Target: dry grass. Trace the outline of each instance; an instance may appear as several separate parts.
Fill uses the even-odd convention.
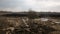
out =
[[[51,19],[47,21],[41,21],[40,18],[36,19],[29,20],[27,17],[0,17],[0,30],[2,28],[6,30],[10,30],[7,28],[10,28],[11,31],[11,28],[10,27],[13,27],[15,29],[12,31],[16,33],[17,32],[25,34],[30,34],[30,33],[33,34],[44,34],[45,33],[46,34],[47,32],[47,30],[44,30],[44,27],[47,28],[45,27],[49,28],[50,27],[59,31],[60,33],[59,29],[60,31],[60,25],[54,24],[56,23],[52,20]],[[53,34],[51,33],[55,34],[56,32],[55,31],[50,33],[51,34]],[[31,21],[33,23],[28,22]],[[24,32],[19,32],[22,31]],[[43,26],[43,30],[42,28]],[[52,25],[52,23],[53,23],[53,24]],[[29,26],[29,24],[30,24],[30,25]],[[16,29],[17,29],[17,30],[16,31]],[[27,32],[28,32],[29,33],[27,33]],[[43,32],[44,33],[42,33],[42,32]],[[57,31],[57,33],[58,33],[58,32]]]

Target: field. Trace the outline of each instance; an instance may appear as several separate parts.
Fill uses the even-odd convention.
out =
[[[21,17],[18,13],[18,15],[17,17],[15,13],[12,13],[15,15],[11,16],[10,14],[10,16],[6,16],[4,13],[3,16],[0,16],[0,34],[60,34],[60,18],[56,17],[58,18],[54,17],[40,17],[35,14],[37,13],[30,13],[30,11],[28,17],[26,16],[22,17],[24,16]],[[9,15],[9,14],[8,13],[8,15]],[[4,15],[5,15],[5,16],[4,17]]]

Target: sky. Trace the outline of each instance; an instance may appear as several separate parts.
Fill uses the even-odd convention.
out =
[[[7,11],[5,10],[10,11],[26,11],[30,9],[37,11],[45,11],[50,12],[48,11],[55,12],[53,11],[58,12],[60,12],[60,0],[0,0],[0,10],[2,10]]]

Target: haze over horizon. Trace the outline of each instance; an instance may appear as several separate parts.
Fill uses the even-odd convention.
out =
[[[0,0],[0,10],[7,11],[5,10],[10,11],[26,11],[31,8],[32,10],[39,11],[46,11],[44,12],[48,11],[47,12],[51,11],[51,12],[55,11],[60,12],[60,0]]]

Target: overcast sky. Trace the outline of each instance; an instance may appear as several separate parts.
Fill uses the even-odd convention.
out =
[[[20,11],[24,10],[22,11],[30,9],[31,7],[32,10],[41,11],[50,11],[48,10],[53,11],[58,11],[59,13],[60,9],[60,0],[0,0],[0,10],[6,10],[11,11],[9,10],[14,11]]]

